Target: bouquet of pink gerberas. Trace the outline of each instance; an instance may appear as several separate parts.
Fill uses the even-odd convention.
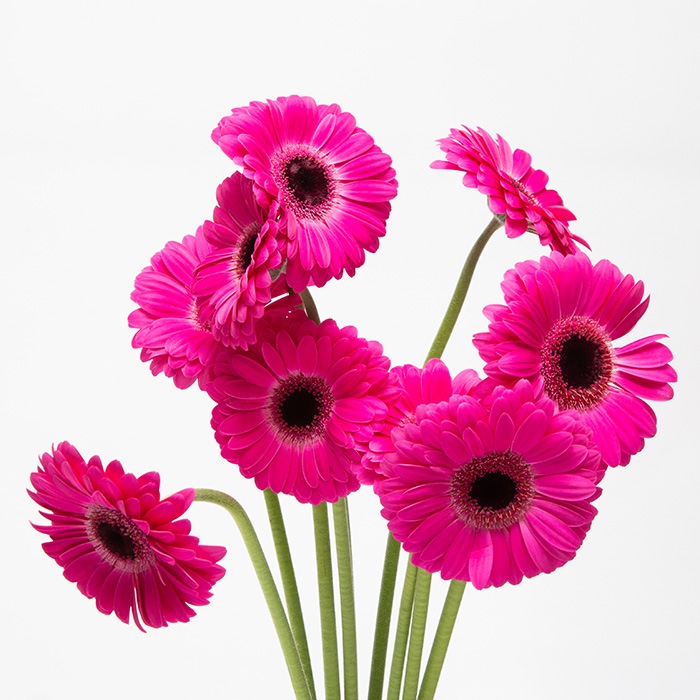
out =
[[[317,559],[325,696],[329,700],[342,697],[328,506],[332,504],[341,613],[344,698],[358,698],[355,616],[347,496],[364,485],[375,489],[389,532],[380,588],[368,699],[382,698],[397,567],[401,547],[410,554],[395,633],[386,698],[433,698],[466,581],[478,589],[511,584],[557,569],[575,556],[597,512],[594,506],[606,468],[626,465],[656,431],[656,417],[645,400],[669,400],[676,377],[669,350],[656,334],[622,344],[649,306],[643,285],[605,259],[594,264],[576,244],[588,245],[570,231],[571,213],[526,152],[481,129],[457,128],[439,143],[445,157],[431,167],[463,172],[463,184],[486,195],[493,217],[472,248],[424,367],[391,365],[380,344],[318,315],[309,290],[353,273],[379,245],[398,186],[391,160],[339,105],[319,105],[310,97],[288,96],[235,109],[213,130],[213,139],[239,169],[218,187],[213,215],[193,235],[166,244],[136,278],[129,325],[137,329],[132,342],[154,375],[162,372],[183,390],[196,382],[214,401],[211,423],[222,454],[264,493],[283,586],[283,603],[251,521],[233,497],[216,490],[187,489],[161,499],[158,472],[134,476],[114,460],[105,466],[96,455],[87,462],[65,441],[43,456],[29,492],[50,524],[34,526],[51,539],[42,546],[101,612],[150,628],[189,620],[223,574],[224,547],[201,545],[182,516],[195,499],[226,507],[240,528],[278,634],[297,699],[317,698],[298,591],[278,495],[283,493],[312,506]],[[491,235],[502,226],[510,238],[532,231],[552,252],[506,271],[502,284],[504,303],[486,306],[487,329],[474,337],[486,377],[469,368],[453,375],[440,358],[462,306],[478,257]],[[424,673],[420,674],[431,573],[451,581]]]

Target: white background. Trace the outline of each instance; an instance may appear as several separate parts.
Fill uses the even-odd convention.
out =
[[[441,698],[695,698],[698,694],[698,501],[700,490],[697,449],[698,243],[698,10],[684,0],[649,2],[442,2],[131,2],[3,2],[0,29],[3,107],[0,111],[3,335],[2,624],[2,689],[5,698],[284,698],[292,695],[274,632],[238,534],[225,512],[197,503],[189,511],[195,533],[206,543],[227,545],[226,576],[192,622],[144,633],[94,609],[41,550],[42,537],[28,523],[41,521],[25,491],[38,454],[67,438],[84,454],[120,459],[129,472],[161,471],[164,495],[191,485],[224,489],[241,500],[269,545],[260,493],[220,457],[209,425],[210,401],[195,388],[183,392],[139,362],[126,321],[134,277],[166,242],[191,233],[212,212],[216,185],[232,172],[232,164],[209,139],[212,127],[233,107],[290,93],[312,95],[320,103],[339,102],[394,160],[400,185],[385,240],[354,278],[330,283],[316,295],[321,313],[382,342],[394,364],[422,362],[469,247],[490,217],[484,197],[461,186],[458,173],[431,171],[427,165],[441,155],[434,141],[459,124],[482,127],[529,151],[578,218],[572,228],[592,244],[594,259],[606,257],[647,284],[652,306],[628,339],[667,332],[680,378],[673,402],[656,406],[660,433],[630,465],[607,474],[592,530],[575,560],[558,571],[512,587],[478,592],[468,586],[438,693]],[[499,279],[514,262],[544,254],[533,234],[510,241],[500,231],[489,244],[445,359],[455,373],[466,367],[482,368],[469,338],[486,327],[480,308],[500,301]],[[385,534],[374,495],[365,490],[352,497],[362,691],[366,689],[374,612]],[[309,511],[284,499],[317,666],[317,685],[322,682]],[[435,579],[434,615],[447,587]]]

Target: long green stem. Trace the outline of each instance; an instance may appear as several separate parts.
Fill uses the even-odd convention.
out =
[[[195,501],[212,503],[223,507],[233,518],[240,532],[252,562],[279,639],[297,700],[311,700],[310,692],[306,682],[303,670],[286,614],[271,572],[258,538],[249,517],[237,501],[227,494],[212,489],[195,489]]]
[[[404,682],[403,700],[416,700],[427,617],[430,589],[432,575],[423,569],[418,569],[411,625],[410,641]]]
[[[312,506],[315,538],[322,641],[326,700],[340,700],[340,684],[336,622],[328,513],[327,503],[323,502],[318,505]]]
[[[453,580],[450,584],[436,632],[419,693],[418,700],[432,700],[436,689],[445,658],[447,650],[466,585],[463,581]]]
[[[391,617],[400,551],[400,544],[389,531],[388,535],[377,610],[368,695],[368,700],[381,700],[384,680]]]
[[[351,537],[350,537],[349,514],[347,498],[340,498],[333,506],[333,515],[338,568],[343,648],[343,660],[344,700],[357,700],[358,694],[357,640],[353,574]]]
[[[415,593],[417,568],[408,561],[400,604],[395,638],[387,692],[387,700],[398,700],[400,693],[407,646]]]
[[[290,625],[295,641],[312,700],[316,699],[316,694],[304,621],[296,578],[280,503],[278,495],[269,489],[265,489],[264,495],[274,544],[281,576]]]
[[[474,244],[466,260],[447,310],[426,359],[437,358],[441,356],[450,337],[464,302],[476,265],[483,250],[491,235],[504,224],[495,215]]]

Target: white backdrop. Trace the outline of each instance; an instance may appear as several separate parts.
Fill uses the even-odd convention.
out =
[[[127,323],[133,279],[168,239],[180,240],[212,213],[216,185],[232,172],[232,164],[210,140],[211,129],[233,106],[295,92],[342,105],[393,159],[400,183],[386,239],[354,278],[330,283],[316,294],[320,312],[381,342],[394,363],[422,362],[471,242],[490,218],[484,197],[461,186],[459,174],[431,171],[427,165],[441,155],[434,141],[461,123],[486,129],[529,151],[578,218],[574,230],[592,243],[594,259],[606,257],[647,284],[653,303],[631,338],[667,332],[680,379],[673,402],[656,406],[660,433],[630,465],[607,474],[594,527],[575,560],[553,574],[497,590],[467,589],[437,696],[444,698],[695,698],[698,694],[698,579],[697,506],[700,483],[697,447],[698,241],[698,11],[687,1],[565,3],[549,0],[472,2],[320,2],[39,2],[3,2],[0,36],[2,83],[0,190],[3,249],[2,427],[5,438],[3,505],[3,696],[14,700],[81,697],[260,698],[291,697],[291,689],[266,608],[237,532],[225,512],[197,503],[189,511],[195,533],[206,543],[227,545],[226,576],[214,589],[214,598],[191,622],[145,633],[97,612],[39,548],[44,538],[28,525],[41,519],[25,491],[38,454],[67,438],[87,457],[119,458],[129,472],[161,471],[164,495],[191,485],[227,490],[246,506],[268,545],[262,497],[220,456],[209,425],[210,400],[195,388],[180,392],[163,376],[154,379],[131,346]],[[545,253],[533,234],[511,241],[500,231],[487,248],[445,359],[453,371],[482,366],[469,339],[487,326],[480,308],[500,301],[499,280],[512,263]],[[361,687],[365,691],[385,529],[371,491],[351,496],[359,619]],[[317,685],[322,683],[309,511],[284,498],[316,662]],[[434,614],[447,587],[435,579]]]

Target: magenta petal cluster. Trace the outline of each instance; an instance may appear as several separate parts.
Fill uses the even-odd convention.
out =
[[[213,139],[256,185],[258,198],[262,204],[277,202],[281,209],[280,227],[286,238],[288,283],[294,291],[300,292],[309,285],[321,286],[332,278],[339,279],[345,272],[352,276],[364,260],[366,251],[375,252],[385,231],[385,224],[390,212],[390,200],[397,194],[397,184],[390,158],[376,146],[372,137],[356,125],[354,117],[335,104],[318,106],[312,98],[293,95],[233,109],[231,115],[223,118],[212,134]]]
[[[648,307],[649,298],[644,299],[644,284],[623,273],[607,259],[594,265],[584,253],[567,256],[555,253],[536,261],[520,263],[506,274],[502,286],[507,304],[487,306],[483,311],[490,321],[488,332],[475,335],[474,342],[486,365],[486,373],[500,383],[510,386],[523,377],[534,381],[564,410],[575,410],[582,421],[591,428],[603,459],[609,466],[625,465],[656,432],[656,416],[644,399],[667,400],[674,396],[670,383],[678,378],[669,363],[672,359],[671,351],[658,340],[665,335],[653,335],[620,347],[613,344],[633,329]]]
[[[519,583],[523,578],[550,572],[575,557],[597,511],[591,503],[600,493],[600,456],[590,439],[590,431],[569,412],[560,412],[552,401],[535,392],[531,383],[522,380],[512,389],[497,387],[489,404],[471,396],[455,395],[445,402],[417,407],[416,422],[395,429],[392,434],[396,458],[384,461],[386,478],[375,484],[390,531],[411,555],[413,563],[430,572],[440,572],[442,578],[469,581],[478,589]]]
[[[190,535],[190,521],[181,518],[194,499],[194,489],[186,489],[164,499],[159,498],[159,473],[151,472],[138,477],[125,471],[117,460],[104,467],[96,455],[86,463],[74,446],[65,442],[41,457],[41,466],[30,476],[34,491],[29,493],[51,525],[34,525],[38,531],[49,536],[51,541],[42,545],[45,552],[64,568],[64,577],[75,584],[86,597],[95,599],[98,611],[115,615],[127,624],[131,617],[137,626],[162,627],[175,622],[186,622],[196,614],[191,606],[206,605],[211,595],[211,588],[226,572],[217,562],[226,554],[223,547],[200,545],[197,537]]]
[[[129,327],[138,329],[132,341],[132,347],[141,349],[141,361],[150,362],[151,372],[156,375],[162,372],[173,380],[178,388],[185,389],[198,380],[201,388],[209,380],[209,370],[219,349],[219,344],[210,331],[210,326],[200,318],[198,306],[192,290],[195,269],[213,249],[205,239],[201,227],[194,236],[186,236],[181,243],[172,241],[152,257],[149,265],[136,278],[131,298],[139,307],[128,316]]]
[[[466,187],[475,188],[488,197],[489,207],[494,214],[504,219],[507,237],[518,237],[528,230],[536,231],[542,244],[565,254],[578,250],[575,241],[589,247],[583,239],[571,233],[568,222],[576,218],[564,205],[557,191],[545,188],[549,179],[546,172],[532,168],[530,154],[521,149],[512,150],[507,141],[498,134],[496,140],[481,128],[474,130],[463,126],[462,129],[451,129],[448,137],[438,140],[440,147],[446,154],[446,160],[432,162],[431,167],[438,169],[450,169],[464,172],[463,183]]]
[[[245,351],[229,350],[221,353],[214,367],[215,378],[207,389],[217,404],[212,413],[212,425],[224,458],[238,465],[243,476],[254,479],[258,487],[292,495],[304,503],[334,502],[359,488],[356,471],[368,442],[384,421],[389,405],[396,399],[397,390],[389,373],[389,361],[382,353],[382,346],[359,337],[354,327],[339,328],[333,320],[327,320],[317,325],[301,311],[294,311],[286,318],[270,316],[262,318],[258,344]]]

